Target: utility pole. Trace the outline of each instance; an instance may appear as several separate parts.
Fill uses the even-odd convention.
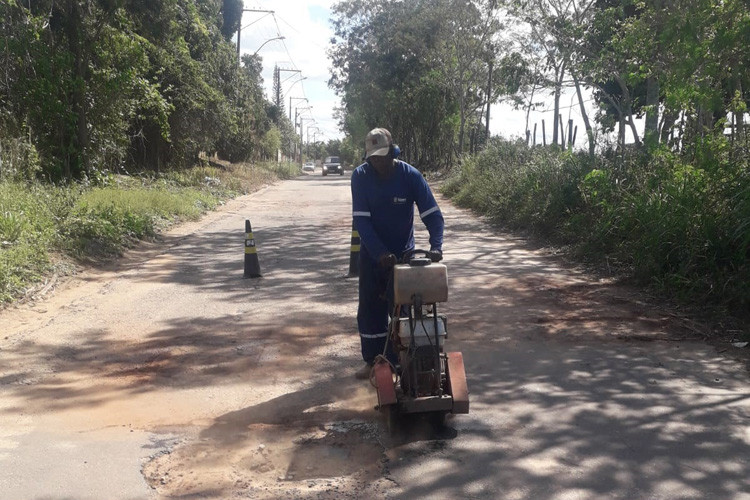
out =
[[[317,127],[314,127],[308,126],[307,131],[306,153],[307,154],[309,158],[309,153],[310,133],[310,129],[318,131],[321,130]],[[315,132],[313,132],[313,136],[315,136]]]
[[[314,118],[310,117],[311,118],[301,117],[299,118],[300,124],[300,145],[301,143],[300,152],[300,164],[301,166],[303,162],[302,147],[304,144],[304,136],[303,127],[304,121],[310,121],[310,120],[314,121]]]
[[[292,100],[303,100],[309,103],[308,99],[305,97],[294,97],[290,96],[289,99],[289,118],[291,122],[292,115],[291,117],[292,111]]]
[[[300,136],[301,134],[301,119],[302,121],[301,115],[298,122],[298,115],[302,114],[298,112],[300,111],[309,110],[313,107],[309,106],[305,107],[299,108],[295,108],[295,117],[294,121],[295,133],[296,135],[296,128],[299,124],[300,128]],[[300,137],[300,151],[302,148],[302,140]],[[296,158],[296,147],[295,149],[295,160]],[[300,156],[301,158],[301,153]]]
[[[275,78],[278,78],[278,87],[274,86],[275,96],[275,103],[283,113],[283,104],[284,104],[281,100],[281,87],[280,72],[284,71],[287,72],[297,73],[301,73],[301,70],[296,69],[285,69],[276,67],[276,71]],[[291,109],[290,112],[291,115]]]
[[[493,64],[494,60],[490,60],[489,65],[489,71],[487,91],[487,101],[486,118],[486,122],[485,133],[486,141],[489,142],[490,134],[489,130],[490,120],[490,108],[491,98],[492,82]]]
[[[238,63],[240,60],[240,43],[242,26],[242,22],[240,20],[240,25],[237,32],[237,51]],[[276,12],[271,10],[249,9],[243,9],[242,12],[249,12],[262,13],[273,14]],[[251,25],[245,26],[247,27]],[[252,24],[254,23],[249,23]]]

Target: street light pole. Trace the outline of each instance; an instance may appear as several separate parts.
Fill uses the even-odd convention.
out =
[[[296,107],[295,110],[295,118],[294,122],[295,126],[295,130],[296,132],[296,127],[299,125],[298,118],[299,111],[303,111],[312,109],[312,106],[307,106],[305,107]],[[307,118],[310,119],[312,118]]]
[[[304,97],[291,97],[290,95],[289,100],[289,118],[291,121],[292,104],[292,100],[303,100],[309,103],[308,99]]]
[[[303,77],[299,74],[300,78],[298,80],[294,81],[288,89],[287,88],[286,94],[290,93],[293,86],[298,83],[306,79],[307,79],[307,77]],[[291,120],[291,101],[292,97],[290,95],[290,111],[289,109],[290,118]],[[281,86],[281,82],[279,86],[280,88]]]
[[[277,65],[276,69],[278,80],[278,88],[276,88],[275,79],[274,83],[274,92],[276,92],[275,98],[273,103],[276,104],[281,108],[283,107],[283,100],[281,89],[282,84],[280,75],[282,71],[287,72],[297,73],[301,73],[301,70],[295,69],[288,69],[280,68],[279,69]]]
[[[308,127],[307,130],[307,136],[306,151],[306,155],[307,153],[309,158],[309,153],[310,131],[311,129],[315,131],[320,131],[321,130],[317,127]],[[313,133],[315,136],[315,132]]]
[[[240,24],[237,31],[237,51],[238,63],[240,60],[240,44],[242,25],[242,21],[240,18]],[[267,13],[273,14],[276,12],[271,10],[247,9],[243,9],[242,12],[246,12]]]
[[[307,79],[307,77],[300,77],[299,79],[294,81],[287,91],[287,93],[291,91],[292,87],[296,84],[302,81]]]
[[[315,119],[311,117],[309,118],[301,117],[299,118],[300,124],[300,142],[302,146],[304,144],[304,133],[303,127],[304,121],[314,120]],[[300,149],[300,164],[301,166],[303,161],[302,154],[302,147]]]
[[[309,146],[309,138],[311,129],[315,131],[315,130],[319,131],[320,130],[318,127],[314,127],[310,126],[307,129],[307,143]]]
[[[278,40],[284,40],[285,38],[284,36],[281,36],[277,37],[271,38],[263,42],[263,44],[255,51],[253,55],[257,55],[257,54],[263,46],[271,41]]]
[[[299,125],[298,120],[298,113],[301,109],[303,111],[312,109],[312,106],[308,106],[306,107],[299,107],[295,108],[295,116],[294,121],[295,133],[296,135],[296,127]],[[300,141],[300,158],[301,156],[301,152],[302,148],[301,139]],[[296,157],[296,146],[295,148],[295,159]]]

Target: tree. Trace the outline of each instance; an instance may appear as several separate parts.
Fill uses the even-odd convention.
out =
[[[405,158],[418,166],[450,164],[455,154],[463,151],[468,121],[477,120],[485,100],[481,94],[488,79],[488,49],[496,23],[491,17],[482,17],[494,3],[451,0],[427,1],[421,0],[364,2],[360,0],[346,0],[334,6],[335,37],[330,52],[334,69],[330,84],[342,98],[343,106],[339,116],[341,126],[350,136],[363,138],[367,131],[376,126],[384,126],[390,129],[401,145]]]
[[[4,79],[0,84],[0,132],[27,137],[41,156],[45,176],[54,179],[82,178],[98,170],[118,170],[125,166],[158,170],[192,164],[200,151],[220,151],[232,158],[247,158],[270,127],[262,93],[259,67],[238,68],[233,45],[226,38],[240,22],[242,2],[238,0],[45,0],[27,3],[13,0],[0,0],[0,28],[6,42],[0,51],[5,66]]]
[[[561,96],[564,89],[570,86],[575,87],[579,103],[579,107],[587,134],[590,154],[594,154],[595,138],[584,103],[581,90],[582,81],[580,63],[586,34],[592,19],[593,8],[595,0],[522,0],[510,5],[510,14],[522,23],[517,29],[518,35],[515,45],[517,53],[522,55],[526,62],[525,66],[530,72],[526,78],[527,82],[531,82],[532,97],[526,110],[530,110],[534,95],[539,86],[551,87],[554,105],[552,125],[553,134],[552,143],[556,145],[565,143],[559,121]],[[520,88],[528,92],[529,83]]]
[[[242,0],[223,0],[221,11],[222,16],[221,31],[225,39],[230,40],[236,32],[237,32],[241,25],[244,4]]]

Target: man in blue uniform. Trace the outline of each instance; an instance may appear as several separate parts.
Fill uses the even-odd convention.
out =
[[[420,217],[428,230],[431,256],[436,262],[442,258],[444,220],[436,201],[425,179],[415,167],[397,159],[400,151],[393,141],[389,130],[377,128],[370,131],[365,140],[366,162],[355,169],[351,179],[354,225],[360,236],[361,246],[360,254],[359,297],[357,320],[365,366],[356,372],[356,378],[368,378],[375,357],[384,352],[388,333],[389,306],[385,294],[390,270],[405,253],[414,249],[414,204],[416,203]],[[387,352],[389,359],[395,363],[394,352]]]

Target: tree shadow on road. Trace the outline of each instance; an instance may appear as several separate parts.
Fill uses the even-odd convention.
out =
[[[636,498],[742,498],[749,490],[750,440],[746,431],[750,398],[746,375],[702,342],[675,343],[674,339],[696,339],[688,329],[625,288],[564,267],[558,259],[531,250],[522,239],[500,236],[454,210],[445,210],[448,228],[445,261],[449,268],[450,302],[440,308],[449,316],[449,349],[464,352],[472,412],[448,420],[448,435],[415,435],[385,444],[392,498]],[[266,389],[282,378],[288,389],[279,395],[248,386],[253,402],[211,420],[198,435],[219,454],[244,451],[263,426],[313,431],[337,421],[362,421],[376,426],[375,441],[383,437],[378,415],[372,408],[340,405],[362,386],[350,379],[358,349],[353,317],[356,280],[346,279],[351,219],[338,213],[324,228],[292,219],[274,229],[255,228],[263,279],[242,280],[243,233],[223,230],[168,241],[171,250],[154,259],[122,268],[122,277],[134,282],[178,284],[232,308],[227,310],[177,313],[138,338],[114,340],[107,329],[93,326],[80,331],[75,343],[63,346],[38,340],[18,343],[2,352],[9,365],[0,372],[0,388],[21,403],[3,412],[17,413],[27,406],[46,411],[96,406],[161,390],[209,387],[260,379]],[[41,360],[48,369],[42,373],[29,368]],[[271,315],[265,313],[282,302],[285,309]]]

